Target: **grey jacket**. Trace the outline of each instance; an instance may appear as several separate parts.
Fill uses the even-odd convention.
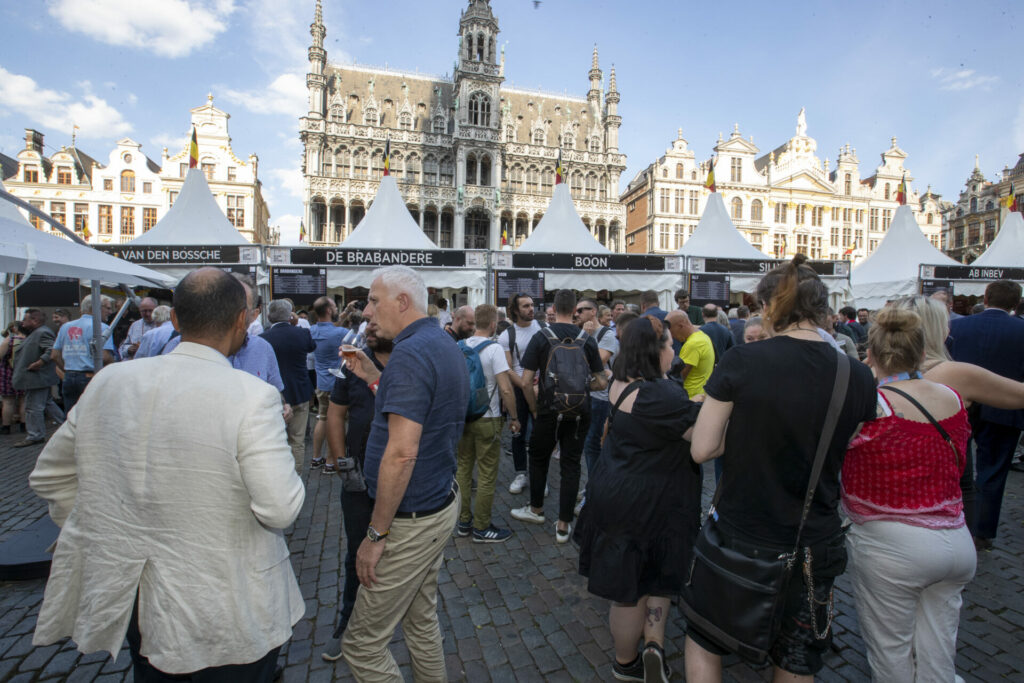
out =
[[[14,388],[21,391],[44,388],[56,385],[58,381],[55,364],[51,359],[51,352],[55,339],[55,334],[48,326],[43,325],[32,332],[19,346],[15,354],[12,381]],[[27,369],[31,363],[43,359],[43,366],[33,372]]]

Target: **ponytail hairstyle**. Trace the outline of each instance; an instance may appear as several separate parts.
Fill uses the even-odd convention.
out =
[[[766,309],[765,318],[775,332],[780,332],[790,326],[807,320],[818,327],[824,327],[828,316],[828,291],[814,270],[805,264],[807,256],[798,252],[790,262],[777,267],[766,274],[757,285],[756,296]]]
[[[921,366],[925,352],[925,344],[924,329],[921,316],[912,309],[896,304],[888,304],[877,313],[868,335],[868,350],[877,369],[887,374],[916,371]]]

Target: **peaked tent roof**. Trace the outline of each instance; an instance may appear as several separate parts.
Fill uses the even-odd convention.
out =
[[[985,252],[970,265],[981,266],[1024,267],[1024,216],[1019,212],[1010,212],[1005,220],[998,234]]]
[[[520,246],[516,251],[531,252],[569,253],[588,254],[612,254],[610,250],[599,242],[590,232],[577,213],[571,197],[568,184],[560,183],[555,186],[551,201],[541,220],[535,227],[532,233]]]
[[[920,264],[949,265],[961,265],[932,245],[921,231],[915,220],[910,205],[902,205],[897,209],[887,234],[874,252],[862,263],[853,269],[850,277],[854,295],[858,305],[877,309],[893,298],[916,294]]]
[[[153,228],[131,241],[131,245],[245,245],[249,244],[228,220],[211,193],[204,174],[199,168],[190,168],[178,197],[168,212]]]
[[[409,212],[393,176],[388,175],[382,178],[381,185],[371,206],[356,228],[340,246],[344,247],[402,249],[438,249],[437,245],[428,238]]]
[[[749,243],[735,227],[728,215],[722,196],[714,191],[710,196],[704,212],[693,234],[675,254],[681,255],[696,256],[710,258],[736,258],[764,260],[769,257]]]
[[[35,263],[31,270],[34,275],[58,276],[123,284],[165,287],[173,283],[173,279],[162,274],[63,238],[37,230],[24,218],[13,203],[0,198],[0,273],[26,273],[29,269],[29,262],[35,258]],[[0,189],[4,189],[1,181]]]

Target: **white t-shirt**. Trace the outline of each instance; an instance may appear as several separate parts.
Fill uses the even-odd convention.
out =
[[[521,358],[534,334],[541,330],[540,324],[535,320],[531,320],[530,325],[524,328],[514,324],[499,336],[498,341],[501,348],[506,352],[510,351],[510,341],[509,336],[510,332],[514,331],[515,337],[515,352],[511,354],[512,358],[511,370],[521,377],[523,373],[523,368],[521,364]]]
[[[497,384],[496,375],[509,370],[504,352],[499,344],[491,344],[478,353],[487,383],[487,391],[490,398],[490,406],[487,412],[483,417],[490,418],[501,416],[500,393],[496,388]],[[474,335],[466,340],[466,344],[472,348],[476,348],[480,344],[488,340],[488,338]]]
[[[447,309],[440,309],[438,313],[437,317],[440,327],[444,328],[448,324],[452,323],[452,316]]]
[[[619,342],[616,336],[614,329],[609,329],[598,342],[597,335],[600,334],[601,327],[595,333],[594,338],[598,343],[599,350],[608,350],[611,354],[606,367],[610,368],[619,349]],[[609,401],[607,386],[603,391],[591,391],[591,397],[601,400]]]

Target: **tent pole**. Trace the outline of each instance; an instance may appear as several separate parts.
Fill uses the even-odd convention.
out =
[[[91,281],[91,296],[92,318],[93,323],[91,347],[93,355],[94,373],[99,372],[103,366],[103,348],[104,342],[102,332],[102,298],[101,283],[98,279]]]

